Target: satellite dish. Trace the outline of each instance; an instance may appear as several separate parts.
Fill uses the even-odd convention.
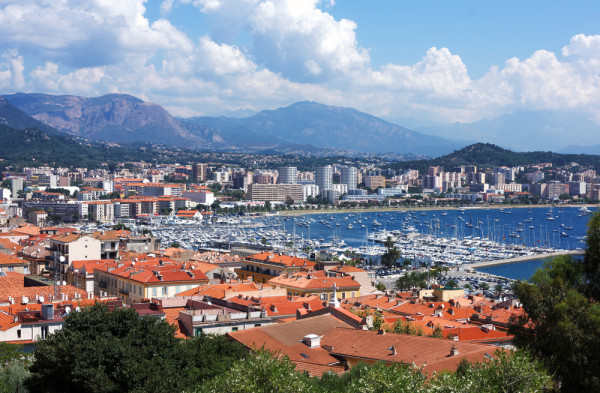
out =
[[[42,303],[44,302],[45,298],[42,296],[39,297],[39,302]]]
[[[81,309],[78,305],[78,307],[76,307],[75,311],[77,312],[81,311]]]
[[[67,285],[66,281],[62,281],[62,285],[64,286]]]
[[[71,311],[71,309],[68,305],[65,309],[65,314],[66,314],[68,315]]]

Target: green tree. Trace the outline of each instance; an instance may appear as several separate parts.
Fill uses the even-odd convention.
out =
[[[475,392],[482,393],[500,393],[553,392],[553,382],[546,369],[529,355],[523,352],[511,352],[497,350],[492,358],[484,362],[472,364],[462,361],[456,373],[442,373],[435,376],[430,382],[428,392],[467,393]]]
[[[458,281],[455,279],[453,278],[449,280],[447,284],[447,287],[452,288],[458,288]]]
[[[401,255],[400,250],[395,247],[395,243],[391,237],[392,236],[388,236],[384,244],[387,250],[381,257],[382,264],[385,266],[391,267],[395,266],[396,261]]]
[[[118,308],[110,312],[105,304],[97,304],[78,312],[72,312],[66,319],[65,327],[38,343],[31,369],[31,375],[26,381],[26,388],[33,392],[122,392],[139,391],[152,392],[181,391],[186,381],[186,376],[190,368],[188,361],[184,355],[181,341],[175,338],[173,326],[160,319],[149,317],[140,317],[134,309]]]
[[[267,211],[271,211],[272,209],[272,205],[270,201],[266,201],[264,202],[264,206],[266,210]]]
[[[311,381],[307,375],[295,371],[295,364],[289,361],[287,357],[276,357],[266,351],[260,351],[255,355],[251,356],[247,359],[237,362],[226,372],[218,374],[212,379],[206,383],[196,385],[197,392],[246,393],[273,393],[308,392],[313,391]]]
[[[532,277],[531,282],[517,282],[512,288],[522,304],[525,314],[512,319],[511,331],[515,336],[515,345],[528,349],[535,356],[544,362],[551,372],[556,374],[561,384],[561,392],[600,392],[600,304],[595,300],[585,295],[586,284],[583,264],[569,256],[564,256],[548,261]]]

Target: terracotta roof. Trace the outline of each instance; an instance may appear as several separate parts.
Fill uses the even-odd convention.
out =
[[[50,295],[52,295],[54,290],[52,286],[24,287],[24,274],[13,272],[6,272],[6,276],[0,276],[0,302],[4,303],[8,303],[8,298],[10,297],[14,298],[16,303],[20,303],[23,295],[24,296],[28,297],[30,302],[34,301],[36,295],[43,296],[47,299],[50,299]],[[71,299],[77,292],[81,297],[81,299],[86,299],[87,295],[86,291],[69,284],[60,287],[61,293],[66,293]]]
[[[341,266],[331,269],[332,271],[344,273],[349,273],[366,272],[366,270],[355,267],[348,265],[344,266]]]
[[[0,254],[0,265],[22,265],[29,264],[29,262],[25,261],[25,260],[12,255],[1,253]]]
[[[299,258],[281,254],[275,253],[263,252],[263,253],[250,256],[247,259],[250,261],[257,261],[289,267],[314,267],[315,263],[314,262]]]
[[[396,334],[390,333],[382,335],[377,332],[344,328],[334,328],[323,336],[321,340],[321,345],[328,345],[333,347],[332,354],[342,357],[364,359],[394,363],[413,364],[424,367],[425,372],[446,370],[455,371],[462,358],[466,357],[470,361],[482,361],[486,359],[486,354],[492,355],[498,347],[488,345],[456,342],[452,340]],[[458,355],[450,356],[452,346],[458,348]],[[392,347],[397,351],[393,355]]]
[[[268,316],[296,315],[296,310],[303,308],[313,311],[319,310],[325,307],[321,299],[315,296],[309,297],[295,297],[291,299],[286,296],[256,296],[258,297],[240,296],[231,297],[227,299],[230,302],[246,306],[251,305],[265,308]]]
[[[69,233],[71,234],[60,234],[53,237],[50,239],[53,241],[64,243],[69,243],[77,240],[83,235],[79,234]]]
[[[361,285],[350,277],[349,276],[339,277],[317,277],[313,278],[312,275],[298,274],[292,275],[283,275],[269,279],[269,284],[282,286],[306,290],[315,289],[331,289],[335,283],[336,287],[339,289],[360,289]]]
[[[325,371],[343,372],[339,360],[332,356],[322,347],[311,348],[301,341],[308,333],[320,336],[337,327],[349,327],[346,323],[331,315],[327,314],[283,324],[277,324],[235,332],[227,334],[250,349],[259,349],[263,347],[279,354],[287,356],[297,366],[298,370],[305,370],[314,376],[320,376]]]
[[[2,311],[0,311],[0,331],[5,331],[13,327],[21,325],[19,324],[21,323],[15,320],[15,316],[11,315],[6,312]]]
[[[221,284],[205,285],[181,292],[175,295],[177,296],[184,297],[200,295],[208,295],[212,297],[221,299],[225,297],[227,291],[238,292],[260,291],[259,287],[253,282],[247,282],[243,283],[229,283]]]

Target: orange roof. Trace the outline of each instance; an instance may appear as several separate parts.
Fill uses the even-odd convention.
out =
[[[20,322],[16,321],[16,318],[12,315],[8,314],[7,312],[1,311],[0,312],[0,331],[5,331],[13,327],[21,325],[20,324]]]
[[[355,267],[348,265],[344,265],[346,266],[340,266],[333,269],[332,270],[332,271],[344,273],[350,273],[365,272],[367,271],[356,267]]]
[[[0,254],[0,265],[24,265],[30,263],[25,260],[12,255],[1,253]]]
[[[301,289],[307,290],[312,289],[332,289],[334,283],[338,289],[360,289],[361,285],[350,277],[349,276],[339,277],[314,277],[309,274],[296,274],[292,275],[283,275],[269,279],[269,284]]]
[[[299,258],[282,254],[275,253],[263,252],[263,253],[253,255],[248,257],[247,260],[252,261],[256,261],[265,262],[271,264],[282,265],[288,267],[314,267],[315,263],[314,262]]]
[[[30,225],[24,225],[26,226],[21,226],[13,231],[15,232],[30,235],[39,235],[40,233],[40,228],[36,226]]]
[[[326,333],[321,340],[321,345],[328,345],[333,347],[332,354],[343,357],[350,358],[368,359],[376,361],[382,361],[390,363],[415,364],[423,367],[426,372],[440,371],[444,370],[455,371],[462,359],[466,357],[470,361],[482,361],[486,359],[486,355],[492,355],[495,351],[496,347],[488,345],[456,342],[452,340],[396,334],[392,333],[381,335],[374,331],[357,330],[337,327]],[[453,346],[458,349],[458,354],[450,357],[450,351]],[[395,355],[390,348],[395,348]]]
[[[244,283],[229,283],[221,284],[205,285],[181,292],[175,295],[178,296],[183,297],[201,295],[207,295],[212,297],[221,299],[226,296],[226,291],[239,292],[259,291],[259,287],[253,282],[248,282]]]
[[[52,286],[25,287],[24,282],[24,274],[13,272],[6,272],[6,276],[0,276],[0,302],[8,303],[8,298],[10,297],[14,298],[17,303],[20,303],[22,295],[28,297],[30,301],[34,300],[36,295],[43,296],[48,300],[53,293],[54,289]],[[84,299],[87,297],[86,291],[69,284],[64,286],[60,286],[61,293],[66,293],[71,299],[76,292]]]

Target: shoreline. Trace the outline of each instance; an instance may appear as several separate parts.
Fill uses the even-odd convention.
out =
[[[430,211],[453,210],[481,210],[523,208],[539,208],[560,207],[600,207],[596,204],[569,204],[553,205],[549,204],[537,205],[524,205],[495,205],[473,206],[456,207],[454,206],[438,206],[416,207],[380,207],[358,208],[338,208],[314,210],[278,211],[278,214],[282,216],[294,216],[303,215],[324,214],[361,213],[405,211]]]
[[[552,258],[565,255],[584,255],[586,250],[567,250],[558,252],[524,256],[507,259],[495,260],[494,261],[478,262],[464,266],[475,269],[492,266],[524,262],[532,260]]]

